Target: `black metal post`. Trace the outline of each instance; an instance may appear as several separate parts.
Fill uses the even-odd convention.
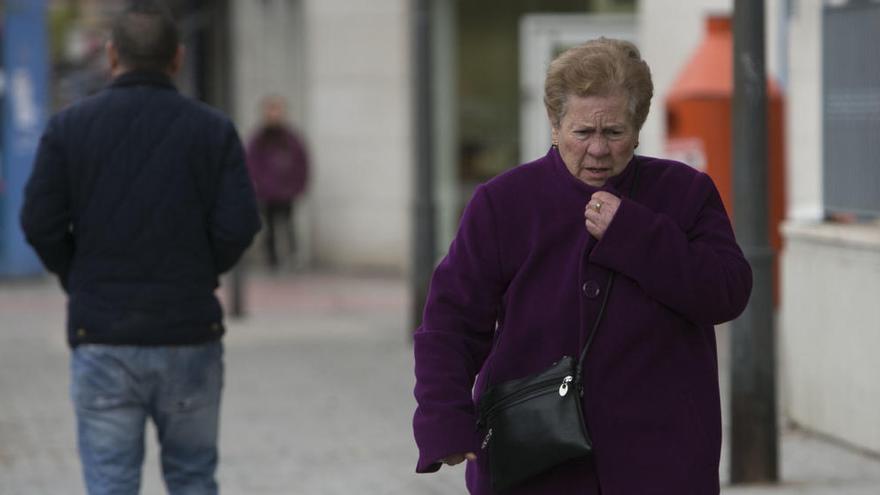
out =
[[[753,287],[750,302],[743,314],[733,324],[731,334],[731,457],[730,474],[732,483],[773,482],[778,481],[778,449],[776,391],[775,336],[773,320],[773,296],[772,271],[774,256],[769,240],[768,219],[768,178],[767,111],[765,58],[764,0],[736,0],[734,11],[734,35],[733,168],[734,218],[737,237],[753,270]]]
[[[232,114],[235,102],[234,57],[229,56],[232,43],[231,36],[234,32],[230,10],[229,0],[209,3],[210,7],[205,7],[203,0],[194,0],[194,4],[201,8],[204,15],[208,15],[209,23],[205,28],[205,39],[209,41],[213,57],[204,61],[213,65],[202,77],[211,79],[205,85],[211,89],[212,103],[228,114]],[[226,280],[229,309],[228,313],[231,318],[243,318],[246,313],[246,295],[247,262],[245,253],[229,272]]]
[[[230,271],[228,277],[229,316],[235,318],[240,318],[245,316],[244,287],[245,268],[241,265],[245,262],[242,258]]]
[[[413,0],[413,64],[415,68],[414,87],[415,129],[415,165],[413,197],[412,253],[411,278],[411,297],[410,328],[414,329],[421,324],[422,312],[436,256],[435,205],[433,186],[433,129],[431,31],[431,0]]]

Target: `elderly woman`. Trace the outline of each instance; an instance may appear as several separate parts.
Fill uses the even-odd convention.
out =
[[[294,255],[296,248],[295,230],[291,220],[295,218],[294,210],[298,199],[305,191],[308,182],[309,170],[309,157],[302,139],[286,120],[287,110],[286,102],[281,96],[272,94],[265,97],[262,101],[260,126],[251,138],[247,146],[247,164],[254,188],[266,226],[265,247],[269,269],[277,270],[281,261],[276,244],[276,224],[280,223],[286,236],[287,244],[287,251],[281,254]]]
[[[467,487],[472,494],[493,494],[483,442],[485,433],[477,427],[479,397],[493,384],[538,373],[565,355],[577,357],[590,336],[611,274],[617,274],[584,366],[582,410],[593,444],[593,454],[559,464],[504,493],[519,494],[718,494],[721,435],[720,406],[714,325],[736,318],[746,305],[751,289],[751,270],[735,240],[730,222],[712,180],[705,174],[677,162],[633,154],[654,93],[649,69],[632,43],[602,38],[567,50],[551,63],[546,77],[545,103],[552,130],[553,145],[544,157],[511,170],[478,187],[464,213],[454,242],[434,273],[421,327],[415,332],[415,438],[420,451],[417,472],[431,472],[467,460]]]

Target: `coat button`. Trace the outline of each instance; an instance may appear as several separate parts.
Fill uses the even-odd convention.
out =
[[[219,332],[221,329],[221,325],[218,323],[212,323],[211,326],[211,330],[215,332]]]
[[[81,339],[86,337],[87,332],[86,331],[84,328],[78,328],[76,332],[76,336]]]
[[[598,283],[592,280],[589,280],[583,284],[582,289],[585,296],[589,298],[595,298],[599,295],[601,291]]]

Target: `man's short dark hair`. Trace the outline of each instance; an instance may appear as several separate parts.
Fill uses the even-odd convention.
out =
[[[159,3],[152,1],[134,1],[113,20],[111,39],[117,51],[121,64],[129,69],[165,71],[170,66],[176,54],[179,43],[179,35],[177,26],[169,10]]]

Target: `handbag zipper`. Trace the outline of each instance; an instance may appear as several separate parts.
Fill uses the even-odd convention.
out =
[[[512,406],[526,400],[557,390],[559,394],[563,397],[567,394],[569,386],[573,379],[572,375],[567,375],[561,378],[549,379],[529,386],[523,389],[509,395],[500,400],[486,411],[487,412],[481,416],[487,420],[498,410]],[[541,389],[550,385],[558,384],[562,382],[558,388],[554,387],[543,390]],[[477,424],[480,425],[485,422],[481,419]],[[541,391],[538,393],[532,393],[536,391]]]

